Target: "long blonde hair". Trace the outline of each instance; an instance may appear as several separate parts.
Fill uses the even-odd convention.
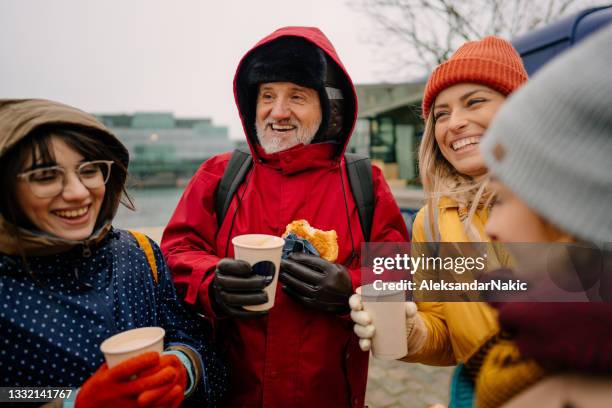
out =
[[[435,138],[435,124],[434,115],[431,110],[426,120],[423,137],[420,145],[418,157],[420,177],[426,196],[426,203],[428,208],[430,225],[424,226],[432,231],[432,236],[436,236],[433,221],[433,210],[437,211],[438,203],[441,197],[450,197],[470,210],[462,221],[466,233],[472,241],[486,240],[472,224],[472,220],[478,207],[488,207],[493,197],[487,190],[488,177],[484,176],[477,179],[459,173],[444,157]]]

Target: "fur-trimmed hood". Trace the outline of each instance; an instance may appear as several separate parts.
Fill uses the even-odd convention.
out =
[[[48,100],[36,99],[0,99],[0,161],[13,146],[26,137],[33,131],[42,126],[64,126],[73,128],[97,135],[105,139],[106,143],[116,146],[118,151],[122,151],[121,160],[127,169],[130,155],[124,145],[101,123],[92,115],[70,106]],[[71,241],[53,236],[37,231],[31,231],[19,227],[21,249],[25,255],[44,255],[62,252],[79,244],[87,245],[100,241],[110,229],[110,219],[102,225],[97,225],[93,234],[86,241]],[[16,238],[11,232],[18,228],[10,224],[0,213],[0,252],[7,254],[15,254],[19,252]],[[112,206],[112,214],[115,214],[119,204],[119,199]]]
[[[277,30],[257,43],[240,61],[233,82],[235,100],[253,157],[259,157],[256,147],[257,141],[254,124],[255,120],[256,84],[264,82],[284,81],[291,82],[317,90],[320,97],[322,112],[322,123],[313,143],[333,141],[338,144],[337,155],[342,155],[348,143],[357,119],[357,99],[355,89],[351,79],[328,38],[316,27],[285,27]],[[341,114],[333,102],[334,95],[338,89],[343,96]]]

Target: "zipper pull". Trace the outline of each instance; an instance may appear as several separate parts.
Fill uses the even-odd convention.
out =
[[[94,288],[92,287],[94,286],[89,283],[81,281],[81,280],[78,267],[75,267],[74,272],[74,276],[76,281],[81,285],[88,289]]]

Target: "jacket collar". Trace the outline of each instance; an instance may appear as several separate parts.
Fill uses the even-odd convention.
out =
[[[287,150],[271,154],[267,154],[260,145],[256,145],[257,155],[257,162],[265,166],[270,167],[279,171],[285,175],[295,174],[307,169],[322,168],[333,166],[338,164],[338,159],[336,156],[338,145],[330,142],[306,145],[300,144]]]
[[[68,251],[76,246],[81,245],[85,251],[101,242],[112,228],[110,221],[104,224],[100,227],[88,238],[82,241],[76,241],[64,239],[41,232],[29,230],[17,227],[11,224],[0,214],[0,252],[9,255],[19,255],[22,253],[26,256],[44,256],[56,254]],[[14,233],[17,229],[20,239],[19,241]]]
[[[439,209],[455,208],[459,207],[459,205],[457,201],[452,198],[447,196],[444,196],[439,199],[437,204]]]

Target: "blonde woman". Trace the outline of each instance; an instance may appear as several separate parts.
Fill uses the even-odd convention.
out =
[[[427,197],[426,205],[417,214],[413,228],[413,242],[489,242],[484,230],[489,211],[489,196],[485,184],[487,169],[479,148],[480,141],[496,113],[509,95],[528,79],[519,55],[508,41],[495,37],[487,37],[480,41],[467,42],[448,60],[437,67],[427,82],[422,107],[426,125],[419,153],[420,174]],[[408,328],[408,355],[402,360],[433,365],[460,365],[453,380],[451,400],[454,406],[472,405],[472,390],[481,368],[482,361],[498,337],[499,329],[494,311],[486,303],[472,302],[416,302],[407,304]],[[359,295],[351,297],[352,316],[362,349],[368,350],[375,329],[367,312],[363,311]],[[481,406],[499,405],[494,401]]]

